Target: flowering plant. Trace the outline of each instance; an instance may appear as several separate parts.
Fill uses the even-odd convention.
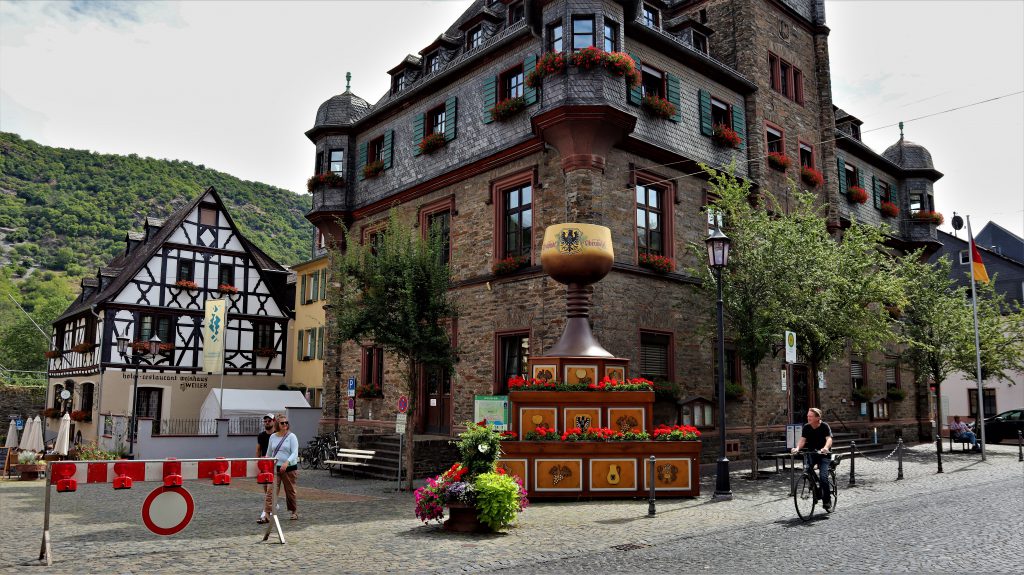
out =
[[[784,153],[778,152],[770,152],[766,158],[769,165],[775,169],[784,172],[790,167],[791,161]]]
[[[525,108],[525,98],[519,95],[518,97],[508,98],[499,102],[490,110],[493,118],[498,121],[504,121],[514,116]]]
[[[718,124],[713,127],[712,141],[717,145],[722,147],[737,148],[740,146],[742,139],[735,130],[723,124]]]
[[[824,179],[820,171],[808,166],[803,166],[801,169],[801,179],[810,186],[815,187],[822,185]]]
[[[382,398],[383,396],[382,390],[378,389],[374,385],[365,383],[359,385],[356,389],[356,394],[358,398],[365,399]]]
[[[307,181],[307,190],[310,194],[317,188],[322,186],[338,188],[346,186],[344,177],[333,172],[323,172],[325,173],[316,174],[310,177]]]
[[[226,294],[237,294],[239,289],[229,284],[219,284],[217,290],[220,292]]]
[[[573,52],[571,56],[571,61],[574,66],[588,70],[604,66],[606,58],[606,52],[595,46],[590,46],[583,49]]]
[[[641,103],[642,107],[654,115],[664,119],[668,119],[675,115],[677,111],[676,106],[664,98],[654,95],[650,95],[644,97]]]
[[[608,428],[598,428],[590,427],[586,430],[582,430],[576,426],[565,430],[561,437],[561,441],[645,441],[650,439],[650,435],[638,428],[634,428],[625,432]]]
[[[415,490],[415,516],[426,524],[431,520],[440,522],[444,515],[443,507],[447,501],[447,489],[452,482],[459,482],[466,471],[459,463],[455,463],[451,468],[435,478],[426,478],[427,486]]]
[[[857,185],[853,185],[848,188],[847,193],[848,199],[852,202],[863,204],[868,200],[868,193],[861,187]]]
[[[149,353],[149,341],[133,341],[131,346],[135,354],[145,354]],[[159,345],[159,352],[166,352],[174,350],[174,344],[170,342],[161,342]]]
[[[499,434],[501,440],[515,440],[519,437],[515,432],[510,430],[505,430],[507,431],[503,431]]]
[[[92,350],[95,346],[95,344],[88,342],[84,342],[75,345],[71,349],[71,351],[79,353],[85,353]]]
[[[83,410],[74,410],[69,414],[71,421],[82,422],[86,422],[91,421],[91,412]]]
[[[364,178],[374,178],[384,172],[384,163],[380,160],[368,162],[363,166],[363,174]]]
[[[51,407],[52,408],[47,408],[42,411],[42,415],[45,417],[54,418],[58,418],[61,414],[60,409]]]
[[[418,145],[420,152],[428,154],[445,146],[447,142],[444,132],[434,132],[424,137]]]
[[[643,253],[641,253],[639,257],[639,265],[651,269],[660,273],[671,273],[674,269],[674,262],[669,258],[665,256]]]
[[[639,72],[636,68],[635,61],[627,54],[623,52],[606,52],[604,56],[604,66],[608,72],[615,76],[624,77],[627,81],[628,87],[633,88],[640,85],[641,81],[641,76]]]
[[[175,285],[178,287],[190,290],[194,290],[198,289],[198,284],[191,280],[178,280]]]
[[[652,382],[643,378],[634,378],[621,381],[610,378],[606,376],[598,382],[586,384],[579,383],[575,384],[562,383],[551,380],[532,378],[528,380],[517,375],[508,379],[508,387],[510,391],[651,391],[655,388]]]
[[[652,439],[656,441],[698,441],[702,433],[696,427],[685,425],[678,425],[668,426],[663,424],[656,427],[652,435]]]
[[[277,351],[273,348],[265,347],[255,349],[255,354],[257,357],[272,358],[277,356]]]
[[[525,80],[527,86],[535,88],[540,86],[544,78],[555,75],[564,73],[566,68],[566,59],[564,53],[560,52],[547,52],[538,60],[534,70],[531,70],[527,75]]]
[[[554,428],[550,428],[540,425],[531,431],[527,431],[524,435],[524,439],[528,441],[557,441],[561,438]]]
[[[502,275],[512,273],[526,266],[529,261],[528,256],[512,256],[495,262],[492,267],[493,274]]]
[[[880,210],[883,215],[887,217],[895,217],[899,215],[899,210],[895,203],[888,201],[882,201],[880,205]]]
[[[939,212],[928,210],[916,211],[913,216],[915,220],[926,221],[936,225],[941,225],[944,221],[943,215]]]

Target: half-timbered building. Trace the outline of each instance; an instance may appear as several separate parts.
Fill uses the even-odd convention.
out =
[[[241,234],[214,188],[209,188],[165,219],[146,218],[143,231],[126,233],[124,251],[93,277],[81,280],[81,294],[53,324],[53,343],[49,361],[48,405],[55,416],[70,411],[85,439],[117,439],[131,415],[134,369],[139,369],[135,409],[138,417],[153,418],[155,433],[165,432],[173,420],[195,419],[209,391],[221,385],[221,376],[203,372],[203,325],[206,300],[220,297],[227,301],[223,379],[224,388],[275,389],[285,381],[288,324],[291,305],[287,281],[288,271]],[[161,340],[159,355],[147,355],[146,344],[154,335]],[[131,344],[123,355],[118,348],[118,338],[127,338]],[[68,399],[61,399],[65,390],[72,392]]]

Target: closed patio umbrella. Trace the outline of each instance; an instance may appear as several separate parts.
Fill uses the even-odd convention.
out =
[[[30,444],[30,450],[37,452],[45,452],[45,444],[43,438],[43,423],[38,415],[34,419],[33,427],[30,436],[31,443]]]
[[[26,422],[23,430],[21,440],[19,444],[19,450],[26,451],[30,449],[31,437],[31,431],[34,426],[34,419],[30,417]]]
[[[17,428],[15,420],[11,420],[8,431],[4,447],[9,448],[18,448],[18,435]]]
[[[54,452],[65,457],[68,453],[70,440],[70,428],[71,422],[69,414],[65,413],[61,420],[54,446]]]

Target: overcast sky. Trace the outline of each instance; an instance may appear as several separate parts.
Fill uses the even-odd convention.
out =
[[[345,72],[353,72],[352,91],[373,103],[388,89],[387,70],[430,43],[459,16],[471,1],[223,2],[0,2],[0,129],[52,146],[187,160],[238,176],[301,192],[312,170],[313,146],[304,136],[321,102],[344,90]],[[944,177],[935,186],[936,205],[949,222],[953,211],[970,215],[975,230],[991,220],[1024,237],[1024,74],[1024,1],[846,1],[826,1],[834,102],[863,121],[864,140],[879,153],[899,138],[896,122],[904,120],[906,138],[927,147]],[[919,120],[912,119],[1016,92],[999,100]]]

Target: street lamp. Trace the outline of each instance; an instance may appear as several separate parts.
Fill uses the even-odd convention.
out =
[[[714,231],[705,239],[708,255],[708,265],[715,271],[718,293],[717,305],[718,365],[717,383],[718,403],[718,423],[720,439],[720,458],[717,465],[717,473],[714,499],[731,499],[732,495],[729,475],[729,461],[726,454],[725,377],[724,379],[725,365],[722,272],[728,262],[730,240],[717,225]]]
[[[148,353],[143,354],[135,353],[134,346],[130,346],[129,338],[123,335],[117,338],[117,348],[122,357],[128,357],[130,361],[135,367],[134,372],[132,395],[132,403],[129,434],[129,452],[128,457],[134,460],[134,446],[136,431],[136,422],[137,390],[139,367],[143,355],[153,358],[159,354],[161,341],[158,335],[154,334],[148,341]],[[127,354],[129,347],[132,347],[132,354]]]

